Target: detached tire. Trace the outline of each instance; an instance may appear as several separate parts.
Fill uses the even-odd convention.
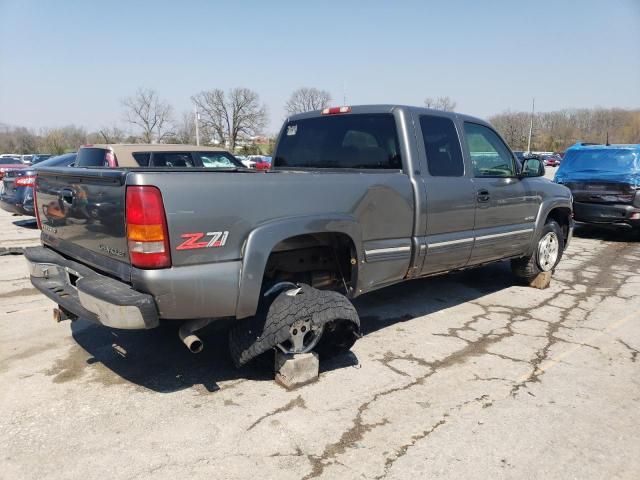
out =
[[[555,220],[548,219],[543,228],[533,253],[530,257],[525,257],[512,260],[511,265],[512,271],[516,277],[526,282],[530,282],[539,274],[543,272],[553,271],[562,257],[564,250],[564,239],[561,227]]]

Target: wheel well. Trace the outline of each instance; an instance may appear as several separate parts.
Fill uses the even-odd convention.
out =
[[[552,219],[556,221],[560,226],[563,232],[564,241],[566,242],[568,238],[570,221],[571,217],[571,209],[564,207],[559,207],[551,210],[548,215],[546,219]]]
[[[341,233],[321,233],[300,235],[288,238],[280,242],[273,248],[267,261],[263,279],[263,285],[267,285],[282,281],[289,281],[306,283],[316,288],[340,291],[349,296],[354,291],[357,278],[357,255],[354,243],[348,235]]]

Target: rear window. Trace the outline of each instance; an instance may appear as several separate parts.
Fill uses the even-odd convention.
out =
[[[81,148],[78,152],[75,165],[79,167],[103,167],[108,166],[108,162],[106,159],[106,150],[101,148]]]
[[[394,117],[389,114],[348,114],[336,116],[324,116],[288,122],[285,127],[280,139],[274,161],[274,167],[314,168],[398,169],[402,169],[398,137]]]
[[[0,158],[0,163],[5,164],[21,164],[23,163],[19,160],[14,158],[9,158],[3,157],[5,158]]]

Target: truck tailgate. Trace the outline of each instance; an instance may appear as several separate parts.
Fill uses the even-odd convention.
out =
[[[36,182],[37,207],[42,229],[42,242],[64,254],[128,281],[130,269],[126,235],[125,218],[126,171],[120,170],[75,168],[71,173],[68,169],[52,168],[44,168],[39,170]]]

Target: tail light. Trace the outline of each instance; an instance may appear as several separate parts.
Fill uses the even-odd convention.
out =
[[[139,268],[150,269],[166,268],[171,266],[171,261],[168,230],[161,192],[154,186],[128,186],[126,192],[126,213],[128,248],[132,265]]]
[[[21,176],[23,177],[18,177],[15,181],[15,186],[22,186],[20,187],[33,186],[35,183],[35,176]]]

